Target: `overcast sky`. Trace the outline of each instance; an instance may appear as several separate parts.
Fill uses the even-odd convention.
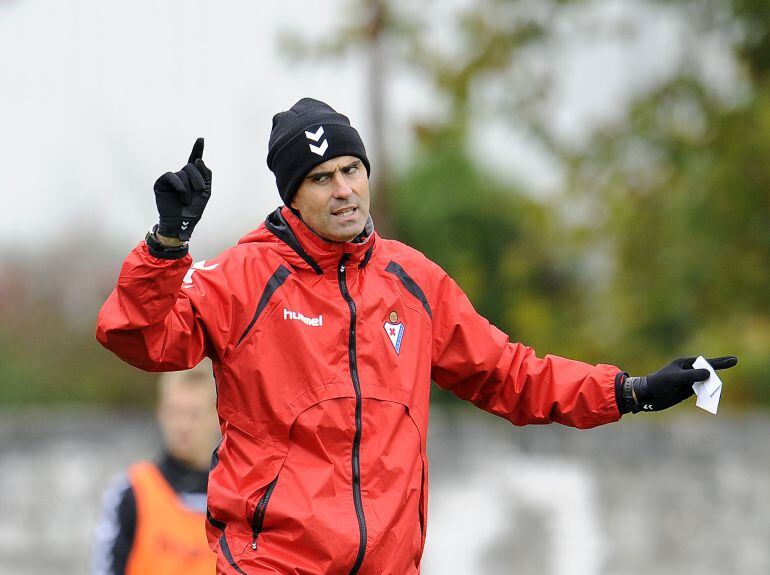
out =
[[[96,232],[106,234],[130,248],[156,220],[152,183],[162,172],[181,168],[196,137],[206,137],[204,158],[214,173],[212,198],[196,234],[199,245],[231,243],[260,222],[279,201],[273,178],[264,162],[272,115],[306,95],[321,99],[348,115],[367,141],[368,128],[363,59],[354,56],[337,62],[297,65],[279,53],[278,33],[291,30],[309,39],[331,34],[346,2],[165,0],[161,2],[145,0],[74,0],[55,2],[40,0],[0,0],[0,190],[0,242],[4,247],[51,241],[64,235]],[[639,86],[665,76],[676,64],[678,41],[686,24],[672,17],[671,10],[648,8],[640,1],[595,2],[592,10],[602,12],[604,20],[633,23],[637,31],[623,37],[587,36],[579,17],[565,22],[553,56],[564,71],[554,95],[554,124],[566,137],[577,138],[592,124],[621,113],[626,100]],[[480,123],[478,147],[504,173],[545,188],[559,184],[554,167],[521,136]],[[431,111],[430,95],[406,77],[393,82],[390,127],[397,140],[410,117]]]
[[[196,236],[226,235],[234,239],[263,219],[265,213],[280,202],[265,161],[266,145],[273,114],[292,105],[300,97],[309,95],[326,100],[355,119],[363,132],[366,119],[359,71],[355,65],[299,67],[277,54],[276,32],[289,29],[307,30],[314,38],[331,24],[328,3],[288,1],[274,2],[210,2],[201,0],[119,1],[84,0],[57,2],[19,0],[0,4],[0,81],[0,149],[3,204],[0,234],[2,243],[54,237],[76,225],[81,229],[95,229],[127,239],[139,239],[157,218],[151,184],[161,173],[182,167],[197,136],[206,136],[205,160],[214,172],[213,197]]]

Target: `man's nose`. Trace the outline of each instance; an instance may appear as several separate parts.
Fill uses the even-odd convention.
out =
[[[346,197],[352,194],[353,190],[344,176],[340,171],[336,171],[333,176],[332,182],[333,186],[333,190],[332,192],[334,197]]]

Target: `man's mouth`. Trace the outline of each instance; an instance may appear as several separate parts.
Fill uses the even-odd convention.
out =
[[[352,215],[357,209],[354,205],[338,209],[331,212],[333,216],[346,217]]]

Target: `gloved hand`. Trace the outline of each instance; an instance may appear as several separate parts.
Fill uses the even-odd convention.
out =
[[[212,172],[203,163],[202,156],[204,145],[204,138],[198,138],[194,145],[187,164],[177,173],[168,172],[162,175],[155,183],[154,188],[156,203],[159,214],[158,234],[170,238],[178,238],[182,241],[188,241],[196,224],[200,219],[211,193]]]
[[[676,358],[671,363],[654,373],[646,376],[636,377],[626,376],[624,380],[620,382],[622,402],[621,411],[636,413],[640,411],[660,411],[676,404],[693,395],[694,391],[692,385],[696,382],[705,380],[710,376],[707,369],[693,369],[693,364],[697,357]],[[706,359],[715,370],[731,368],[737,364],[737,357],[733,356]]]

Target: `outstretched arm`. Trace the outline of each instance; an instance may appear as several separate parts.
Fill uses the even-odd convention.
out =
[[[486,410],[519,425],[556,422],[579,428],[587,428],[615,421],[626,412],[659,411],[677,404],[693,395],[693,383],[707,379],[709,374],[706,369],[693,369],[694,357],[677,358],[657,372],[641,377],[632,377],[615,366],[602,364],[595,365],[551,355],[539,359],[532,348],[510,341],[508,337],[476,312],[466,296],[450,277],[444,276],[439,288],[434,322],[433,379],[442,387]],[[737,357],[727,356],[707,360],[716,371],[737,365]]]
[[[615,385],[620,369],[611,365],[593,365],[552,355],[538,358],[534,350],[524,344],[509,341],[509,337],[476,312],[467,297],[450,277],[444,275],[435,294],[433,363],[432,376],[438,385],[485,410],[519,425],[556,422],[579,428],[588,428],[618,420],[621,415],[616,400]]]

